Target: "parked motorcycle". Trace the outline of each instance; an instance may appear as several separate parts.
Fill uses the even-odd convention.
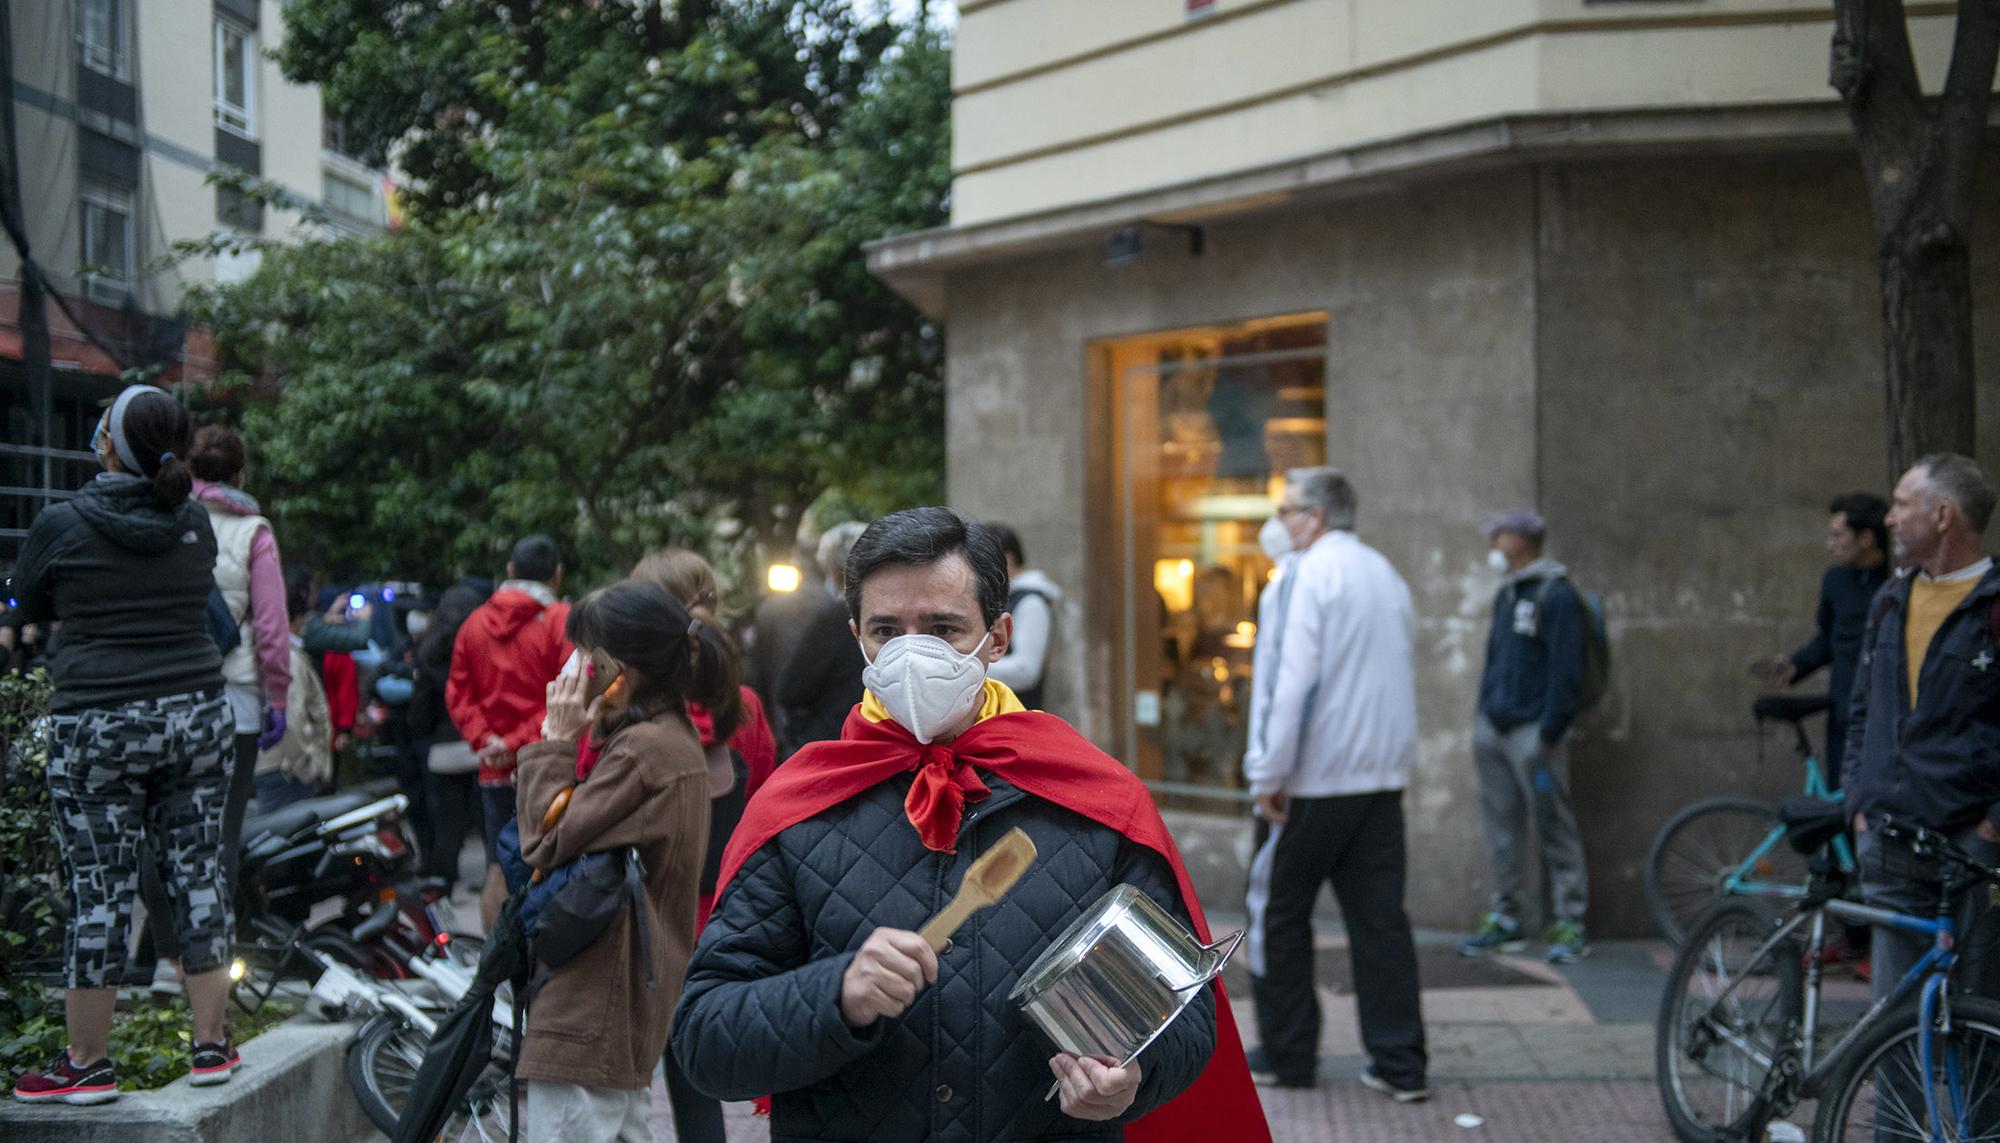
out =
[[[420,877],[405,819],[408,803],[404,794],[364,790],[304,801],[246,820],[237,900],[240,954],[258,968],[237,984],[238,1003],[259,1007],[287,977],[312,981],[306,1010],[332,1022],[367,1016],[348,1053],[349,1083],[366,1116],[383,1132],[391,1134],[442,1013],[469,991],[484,942],[454,933],[441,879]],[[498,1140],[509,1135],[508,1060],[511,1049],[511,1007],[496,1005],[494,1057],[440,1138]]]
[[[390,981],[414,980],[413,962],[438,957],[468,965],[477,963],[480,941],[451,934],[452,919],[442,879],[420,877],[405,820],[407,798],[363,789],[299,802],[245,821],[236,902],[240,954],[250,972],[238,985],[238,1000],[250,1009],[260,1005],[290,975],[317,976],[316,961],[298,956],[301,949],[313,949],[368,976]]]

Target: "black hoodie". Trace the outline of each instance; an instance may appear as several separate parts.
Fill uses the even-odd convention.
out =
[[[61,622],[62,628],[52,672],[55,690],[51,708],[58,713],[120,705],[134,700],[221,689],[220,654],[208,631],[206,605],[218,548],[203,508],[191,498],[170,511],[157,505],[151,483],[125,474],[106,474],[85,485],[73,500],[52,505],[38,515],[21,550],[12,588],[17,614],[10,618],[23,623]]]

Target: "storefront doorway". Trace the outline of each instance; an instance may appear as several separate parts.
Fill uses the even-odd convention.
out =
[[[1207,809],[1247,801],[1240,765],[1247,738],[1258,599],[1274,569],[1256,541],[1287,469],[1325,463],[1325,316],[1305,314],[1124,339],[1095,345],[1097,375],[1111,387],[1112,455],[1107,457],[1115,523],[1099,554],[1110,562],[1123,608],[1113,640],[1123,695],[1121,753],[1165,802]]]

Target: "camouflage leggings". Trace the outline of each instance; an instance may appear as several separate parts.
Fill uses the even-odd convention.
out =
[[[162,859],[174,930],[181,936],[183,972],[194,975],[225,964],[232,938],[232,915],[222,890],[222,823],[233,756],[233,719],[221,693],[177,695],[52,716],[48,784],[74,906],[65,944],[68,988],[112,988],[123,982],[125,941],[137,888],[142,839],[150,838]]]

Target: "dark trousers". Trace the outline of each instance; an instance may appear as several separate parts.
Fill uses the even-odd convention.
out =
[[[1286,1083],[1307,1083],[1315,1078],[1322,1017],[1314,985],[1312,911],[1322,883],[1331,883],[1345,923],[1362,1039],[1376,1073],[1399,1088],[1424,1086],[1427,1062],[1414,943],[1404,904],[1406,864],[1401,790],[1358,795],[1291,799],[1286,823],[1271,842],[1268,902],[1262,912],[1262,974],[1253,977],[1253,992],[1267,1065]],[[1259,849],[1267,844],[1260,821]]]
[[[428,769],[429,741],[419,738],[407,738],[396,747],[398,785],[409,800],[408,820],[419,852],[428,858],[438,845],[437,813],[431,775]]]
[[[1944,871],[1937,863],[1919,858],[1901,843],[1884,840],[1879,830],[1871,829],[1856,835],[1856,854],[1864,898],[1869,904],[1928,919],[1936,917]],[[1958,899],[1953,913],[1958,929],[1958,960],[1953,970],[1954,994],[2000,999],[2000,951],[1994,947],[2000,934],[2000,918],[1985,885],[1974,885]],[[1935,944],[1932,937],[1878,925],[1872,939],[1872,994],[1877,1001],[1892,995],[1905,976]],[[1878,1067],[1877,1081],[1891,1092],[1878,1098],[1897,1110],[1880,1112],[1885,1121],[1907,1113],[1921,1120],[1925,1106],[1921,1089],[1913,1080],[1923,1072],[1913,1042],[1907,1050]],[[1989,1054],[1967,1061],[1973,1072],[1967,1076],[1971,1119],[1977,1137],[1989,1138],[2000,1125],[2000,1066]],[[1989,867],[2000,863],[2000,847],[1977,836],[1975,828],[1967,828],[1952,838],[1976,861]],[[1905,1139],[1912,1136],[1884,1125],[1875,1133],[1880,1140]]]
[[[480,826],[482,812],[475,773],[466,772],[454,774],[430,773],[429,777],[435,812],[435,838],[433,846],[426,852],[424,871],[427,876],[442,877],[453,887],[460,881],[459,865],[467,838]]]
[[[664,1058],[664,1073],[673,1116],[676,1140],[680,1143],[726,1143],[726,1128],[720,1102],[695,1089],[669,1049]]]
[[[222,855],[225,890],[222,898],[233,906],[233,894],[240,857],[240,844],[245,814],[255,788],[254,768],[258,752],[255,733],[239,733],[234,736],[233,759],[223,816]],[[143,967],[160,958],[178,961],[184,952],[173,928],[165,919],[172,917],[170,901],[160,875],[160,856],[147,846],[142,854],[140,869],[140,895],[146,906],[148,919],[134,960]],[[162,919],[160,924],[153,924],[155,916]]]

